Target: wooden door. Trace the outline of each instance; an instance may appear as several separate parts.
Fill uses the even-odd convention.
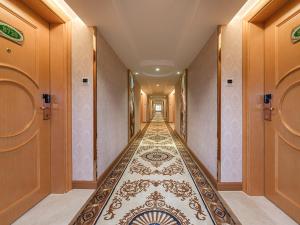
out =
[[[271,109],[272,116],[271,121],[265,121],[265,193],[267,197],[282,209],[300,224],[300,42],[292,41],[292,32],[295,28],[300,26],[300,1],[291,1],[283,7],[268,20],[265,25],[265,91],[272,94],[271,104],[272,110]]]
[[[17,43],[0,36],[0,224],[3,225],[9,224],[43,198],[50,192],[50,125],[49,120],[43,120],[43,112],[40,107],[43,106],[42,93],[49,93],[49,25],[31,11],[19,1],[3,1],[0,4],[0,21],[22,32],[24,39],[23,43]]]

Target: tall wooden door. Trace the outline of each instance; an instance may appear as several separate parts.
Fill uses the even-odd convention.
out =
[[[43,198],[50,192],[50,125],[49,120],[44,120],[42,106],[47,106],[42,99],[42,93],[49,93],[49,25],[31,11],[19,1],[5,1],[0,2],[0,115],[0,224],[3,225],[9,224]]]
[[[268,107],[271,114],[271,121],[265,120],[265,147],[266,151],[265,156],[265,193],[267,197],[282,209],[300,224],[300,41],[295,40],[300,36],[300,1],[289,1],[289,3],[283,7],[266,22],[265,27],[265,92],[272,94]]]

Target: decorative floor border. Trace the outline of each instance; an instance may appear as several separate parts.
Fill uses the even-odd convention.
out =
[[[69,224],[70,225],[92,225],[96,223],[103,210],[115,188],[122,176],[126,169],[134,154],[141,142],[147,129],[148,130],[149,122],[143,129],[136,139],[131,142],[131,143],[123,153],[123,154],[119,160],[104,179],[96,190],[77,214]]]
[[[115,165],[109,172],[97,189],[92,195],[70,223],[70,225],[94,225],[97,221],[119,181],[123,175],[134,154],[139,146],[148,128],[149,124],[147,124],[135,140],[133,140],[129,146],[124,151],[121,157]],[[188,170],[209,213],[211,217],[217,225],[224,225],[228,224],[233,225],[239,225],[241,224],[228,207],[213,187],[209,182],[191,154],[177,135],[169,125],[170,124],[165,123],[174,142]]]
[[[233,225],[241,225],[240,221],[237,218],[221,197],[217,192],[213,186],[208,182],[208,178],[204,174],[200,167],[196,162],[196,161],[190,153],[186,148],[185,145],[178,136],[176,132],[172,129],[167,122],[166,125],[181,156],[193,180],[204,203],[205,203],[209,213],[210,213],[216,224],[220,225],[224,225],[228,224]]]

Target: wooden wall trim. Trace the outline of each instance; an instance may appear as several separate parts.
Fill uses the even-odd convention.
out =
[[[217,190],[220,191],[242,191],[243,187],[243,186],[242,182],[218,182],[217,185]]]
[[[72,35],[70,18],[58,6],[52,2],[44,0],[37,1],[35,0],[21,0],[36,13],[50,24],[50,91],[52,98],[51,138],[51,193],[62,193],[67,192],[72,189],[72,103],[71,62],[71,39]]]
[[[53,193],[63,193],[71,190],[72,186],[71,180],[72,174],[72,120],[72,113],[71,106],[72,104],[71,89],[71,24],[67,23],[63,24],[50,25],[50,66],[51,76],[50,80],[51,82],[50,91],[52,98],[51,133],[51,188]]]
[[[195,154],[187,145],[187,144],[184,139],[180,136],[176,130],[173,130],[173,131],[175,134],[181,141],[184,145],[185,147],[189,152],[193,159],[198,165],[204,173],[204,175],[213,186],[216,190],[217,188],[217,180],[210,172],[197,156]]]
[[[22,1],[49,23],[60,24],[64,23],[70,20],[67,15],[52,2],[51,1],[39,0],[40,1],[34,0],[22,0]]]
[[[222,99],[222,70],[221,66],[222,60],[222,26],[218,26],[217,31],[218,38],[217,49],[217,179],[219,183],[221,180],[221,157],[222,153],[221,148],[221,122],[221,115],[222,107],[221,103]]]
[[[98,123],[97,108],[98,103],[97,100],[97,29],[96,27],[92,27],[93,37],[93,174],[94,180],[97,180],[97,121]]]
[[[78,181],[72,181],[72,189],[96,189],[97,187],[97,181],[82,181],[76,180]]]
[[[71,23],[67,15],[57,6],[53,3],[43,0],[39,1],[33,0],[22,0],[26,5],[50,24],[50,82],[51,80],[50,93],[52,96],[52,107],[51,130],[51,193],[64,193],[72,189],[72,107],[72,98],[71,93],[72,89],[71,82]]]
[[[241,191],[242,189],[242,182],[218,182],[216,178],[215,178],[201,161],[195,154],[187,145],[186,143],[181,137],[175,129],[174,131],[175,135],[179,138],[191,155],[193,159],[199,166],[204,173],[204,174],[209,181],[213,186],[213,187],[219,191]]]
[[[265,21],[275,12],[279,9],[290,0],[261,0],[253,9],[249,11],[245,18],[247,20],[252,23],[260,23]]]
[[[254,195],[264,195],[264,122],[260,112],[257,109],[258,102],[259,100],[257,96],[262,96],[264,92],[264,48],[264,32],[263,25],[258,25],[250,23],[244,23],[243,29],[245,33],[243,35],[243,161],[243,179],[244,185],[243,189],[247,194]],[[251,65],[251,69],[250,71],[249,65]]]
[[[262,0],[248,12],[243,21],[243,102],[243,191],[250,195],[264,195],[264,142],[264,122],[260,112],[257,109],[257,105],[259,100],[257,96],[262,96],[264,93],[264,21],[268,19],[272,14],[282,7],[289,0]]]
[[[65,50],[65,58],[66,56],[65,63],[66,71],[65,76],[66,80],[65,80],[67,88],[64,93],[67,100],[66,109],[64,113],[65,113],[66,123],[65,131],[66,139],[65,151],[66,157],[65,162],[66,160],[65,172],[66,170],[65,183],[65,192],[71,191],[72,187],[72,49],[72,26],[71,22],[66,22],[65,24],[64,22],[65,31],[63,35],[64,35],[65,43],[66,46],[64,50]]]
[[[127,97],[128,113],[128,142],[129,144],[131,139],[130,135],[131,133],[130,126],[130,109],[129,105],[130,99],[130,72],[131,72],[128,68],[127,73],[127,93],[128,97]]]
[[[188,150],[192,156],[193,158],[199,166],[203,171],[206,176],[214,187],[217,189],[218,189],[218,184],[217,180],[210,172],[197,156],[195,154],[191,149],[186,146]]]
[[[185,109],[186,107],[185,120],[186,125],[185,130],[185,143],[187,143],[188,139],[188,109],[189,111],[188,106],[188,91],[189,85],[188,87],[189,76],[188,78],[189,70],[187,69],[185,69],[185,78],[186,76],[185,85],[185,91],[186,89],[185,98],[186,105]]]
[[[143,131],[140,130],[137,134],[134,135],[134,136],[127,145],[114,160],[104,172],[98,177],[96,181],[72,181],[72,185],[73,189],[94,189],[101,185],[101,184],[117,164],[121,159],[123,155],[124,155],[126,151],[131,145],[141,134],[148,126],[146,125],[143,129]]]
[[[120,153],[115,159],[103,173],[98,177],[97,182],[97,186],[100,186],[101,184],[109,174],[109,172],[113,170],[113,169],[121,159],[127,150],[136,139],[148,128],[149,124],[148,122],[147,125],[142,129],[144,130],[139,130],[131,139],[127,145]]]

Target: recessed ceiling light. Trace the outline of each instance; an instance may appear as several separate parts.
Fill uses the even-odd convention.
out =
[[[155,85],[158,87],[161,85],[157,84]]]
[[[159,71],[160,71],[160,68],[157,68],[154,70]]]

